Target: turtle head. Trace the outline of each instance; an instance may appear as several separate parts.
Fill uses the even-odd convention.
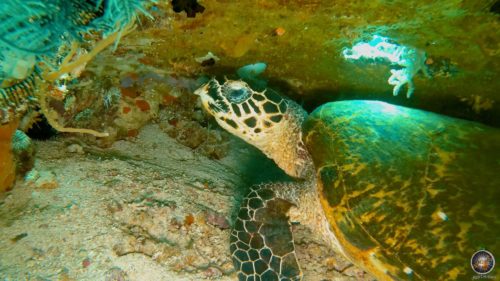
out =
[[[301,138],[301,125],[307,114],[301,107],[292,101],[284,98],[272,90],[265,90],[261,92],[254,91],[246,82],[229,80],[222,84],[213,79],[194,92],[200,97],[204,108],[215,118],[219,125],[231,133],[258,148],[277,163],[287,174],[296,177],[304,177],[305,163],[310,162]]]
[[[255,141],[265,139],[267,134],[272,131],[274,127],[282,121],[287,110],[287,101],[275,93],[268,91],[260,93],[253,91],[248,84],[242,81],[229,80],[220,85],[217,80],[213,79],[194,92],[200,96],[203,106],[217,121],[226,130],[252,144]]]

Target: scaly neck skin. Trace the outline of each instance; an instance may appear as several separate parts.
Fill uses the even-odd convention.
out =
[[[288,109],[283,120],[273,129],[272,136],[269,136],[265,144],[260,148],[267,156],[275,161],[277,165],[289,175],[295,178],[306,179],[313,177],[314,169],[311,158],[302,140],[302,124],[307,116],[307,113],[297,104],[291,100],[287,100]],[[269,141],[269,137],[271,137],[272,141]]]
[[[297,222],[309,229],[312,236],[312,240],[320,243],[324,243],[336,252],[346,256],[339,242],[334,235],[330,228],[330,225],[325,216],[323,209],[319,200],[319,196],[315,176],[307,177],[307,180],[288,183],[277,183],[272,188],[276,195],[276,196],[292,203],[295,205],[288,212],[289,217],[291,222]]]
[[[278,196],[293,203],[295,207],[291,208],[289,212],[290,220],[299,222],[309,228],[314,236],[314,240],[324,242],[336,252],[345,255],[343,249],[331,230],[330,225],[325,216],[319,197],[317,185],[316,171],[310,155],[306,148],[302,138],[302,127],[303,123],[307,117],[307,113],[299,105],[292,101],[288,100],[288,107],[287,114],[289,117],[283,125],[283,129],[278,130],[285,140],[280,145],[274,146],[270,153],[265,154],[272,159],[289,175],[293,177],[303,179],[294,183],[278,186],[274,190]],[[290,162],[292,165],[285,164]]]

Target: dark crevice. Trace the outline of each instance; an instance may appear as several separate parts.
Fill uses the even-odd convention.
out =
[[[48,122],[46,118],[42,115],[41,114],[41,119],[37,122],[31,126],[31,127],[26,133],[31,139],[40,140],[47,140],[53,137],[58,133]]]
[[[197,4],[197,0],[172,0],[171,2],[173,7],[173,11],[177,13],[181,13],[181,12],[185,11],[187,15],[187,17],[191,17],[193,18],[195,17],[197,13],[203,13],[205,9],[206,8],[198,3]]]
[[[500,15],[500,0],[497,0],[490,8],[490,12],[498,15],[499,13]]]

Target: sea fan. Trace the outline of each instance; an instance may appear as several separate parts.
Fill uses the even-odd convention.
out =
[[[24,79],[35,64],[37,55],[44,55],[52,53],[57,50],[58,40],[54,41],[50,41],[51,34],[49,29],[45,29],[38,19],[48,18],[47,7],[42,3],[29,1],[25,2],[23,1],[11,0],[0,4],[0,81],[6,78]]]
[[[55,59],[59,51],[60,47],[73,41],[81,41],[83,32],[87,31],[88,25],[84,24],[83,19],[96,14],[98,10],[93,3],[77,1],[50,0],[36,1],[8,0],[0,4],[0,80],[11,78],[22,79],[26,77],[37,61]]]
[[[95,21],[96,26],[100,27],[108,32],[114,32],[118,29],[121,29],[127,25],[131,22],[136,20],[139,13],[141,13],[151,18],[153,17],[145,10],[145,5],[149,2],[156,2],[152,0],[100,0],[97,2],[97,6],[104,5],[104,15]]]
[[[58,30],[59,25],[49,26],[52,28],[47,28],[51,22],[50,18],[53,18],[53,13],[58,11],[49,5],[41,2],[11,0],[0,4],[0,46],[4,48],[13,49],[17,50],[21,52],[40,55],[41,54],[47,54],[57,48],[59,42],[58,38],[54,38],[54,35]]]
[[[94,23],[97,29],[103,30],[105,35],[119,31],[118,32],[118,36],[114,46],[115,50],[121,38],[121,33],[125,27],[131,23],[136,21],[140,12],[152,19],[153,17],[149,14],[145,8],[145,5],[149,2],[155,2],[155,0],[98,0],[97,6],[104,5],[104,15],[95,21]]]
[[[136,20],[139,12],[149,15],[143,6],[152,0],[89,0],[85,1],[77,0],[4,0],[0,5],[0,83],[3,79],[12,78],[21,79],[30,73],[26,69],[31,69],[37,61],[53,63],[61,51],[61,47],[66,46],[75,41],[83,41],[83,35],[91,31],[103,32],[104,36],[121,30],[130,23]]]

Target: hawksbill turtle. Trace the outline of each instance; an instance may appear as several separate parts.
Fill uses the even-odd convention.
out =
[[[223,128],[261,150],[289,175],[300,180],[290,183],[271,183],[254,186],[243,200],[231,233],[230,249],[239,280],[303,280],[303,275],[295,253],[291,221],[298,221],[323,237],[327,244],[379,280],[470,280],[475,275],[470,266],[471,256],[478,250],[485,248],[493,253],[500,253],[500,176],[500,130],[476,123],[377,101],[340,101],[324,104],[309,115],[296,103],[269,89],[258,93],[243,81],[226,80],[223,84],[213,79],[194,92],[200,96],[203,106]]]

